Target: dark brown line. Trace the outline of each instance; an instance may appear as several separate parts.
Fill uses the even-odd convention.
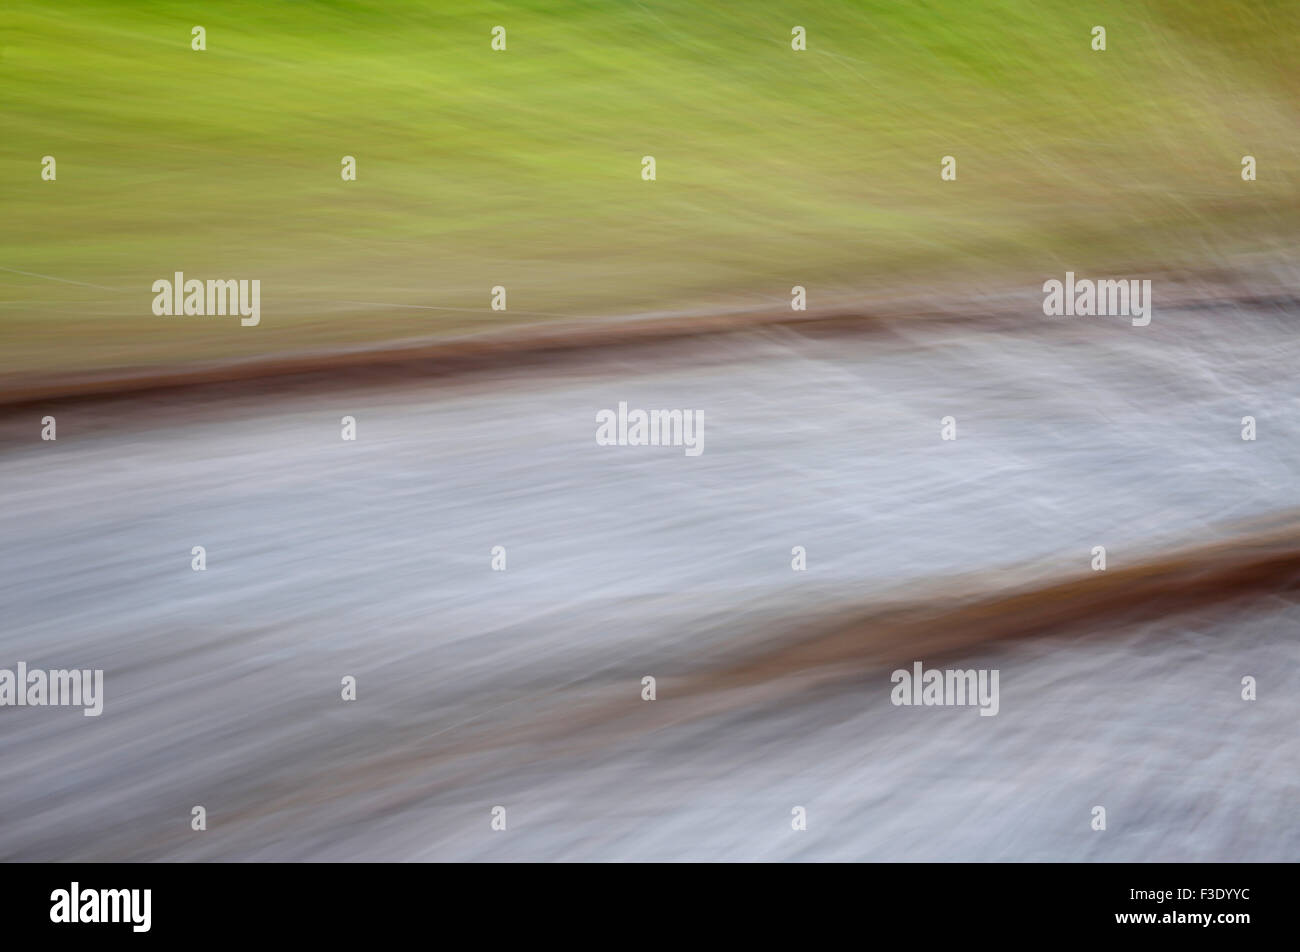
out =
[[[871,308],[800,313],[769,311],[631,320],[590,321],[527,325],[472,337],[405,345],[391,345],[183,366],[167,371],[132,369],[69,374],[53,378],[24,375],[0,376],[0,414],[56,403],[65,404],[100,398],[131,398],[160,393],[218,388],[255,380],[298,386],[354,385],[369,382],[389,383],[396,372],[405,376],[401,383],[420,378],[445,378],[479,371],[509,369],[589,356],[593,351],[616,350],[632,345],[710,337],[751,329],[783,327],[824,334],[879,330],[924,321],[929,326],[957,323],[966,326],[997,322],[1008,317],[989,305],[974,301],[958,310],[924,299],[872,304]],[[1293,292],[1214,295],[1201,291],[1164,298],[1168,307],[1200,307],[1236,303],[1256,307],[1271,303],[1295,304]]]

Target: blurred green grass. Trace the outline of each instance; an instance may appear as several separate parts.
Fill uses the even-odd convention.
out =
[[[560,317],[787,307],[792,284],[808,285],[812,307],[844,292],[951,287],[968,278],[1034,281],[1070,269],[1225,268],[1240,254],[1293,252],[1297,218],[1300,5],[1292,1],[1096,4],[1037,0],[921,2],[668,2],[224,3],[207,11],[172,3],[18,3],[8,4],[0,31],[0,374],[157,365],[488,328]],[[149,285],[179,269],[189,277],[262,279],[262,326],[247,329],[231,318],[155,318]],[[1240,157],[1257,156],[1260,181],[1241,182]],[[509,311],[489,310],[489,288],[508,287]],[[958,181],[940,182],[942,155],[958,157]],[[1089,49],[1093,24],[1108,28],[1108,51]],[[56,156],[58,182],[40,180],[40,158]],[[656,156],[658,181],[640,180],[640,157]],[[490,51],[490,29],[507,27],[508,51]],[[807,28],[808,52],[790,50],[790,28]],[[358,181],[339,179],[344,154],[358,159]],[[190,50],[190,28],[207,28],[207,51]]]

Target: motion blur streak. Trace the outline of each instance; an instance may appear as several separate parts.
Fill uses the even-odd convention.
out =
[[[37,443],[30,413],[0,419],[2,663],[105,668],[104,716],[86,719],[76,710],[0,708],[0,857],[27,860],[892,859],[1300,859],[1300,829],[1285,825],[1300,792],[1296,479],[1300,440],[1297,305],[1274,303],[1160,310],[1149,327],[1032,315],[1013,325],[899,323],[857,335],[778,327],[593,352],[552,366],[309,391],[244,388],[97,400],[61,417],[58,443]],[[891,706],[889,670],[912,661],[1001,670],[1001,713]],[[594,412],[618,403],[703,409],[710,427],[706,453],[594,444]],[[1257,677],[1261,701],[1240,700],[1241,677]],[[490,546],[507,547],[508,571],[489,570]],[[808,807],[808,831],[790,831],[790,808]],[[1107,806],[1108,831],[1088,828],[1092,805]],[[191,546],[206,546],[208,571],[190,572]],[[357,417],[357,442],[339,440],[341,416]],[[190,808],[207,808],[209,831],[190,831]],[[508,807],[508,831],[491,831],[489,810]],[[339,699],[342,676],[357,677],[358,701]],[[1107,547],[1107,572],[1090,571],[1090,549]],[[956,416],[958,440],[940,441],[939,420]],[[1260,439],[1240,439],[1242,416],[1258,418]],[[658,678],[658,700],[639,699],[642,676]],[[794,545],[807,547],[808,571],[790,571]]]

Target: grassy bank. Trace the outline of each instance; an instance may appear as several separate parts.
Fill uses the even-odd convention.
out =
[[[476,329],[569,316],[785,306],[791,284],[807,285],[812,306],[855,288],[922,288],[971,276],[1039,279],[1066,270],[1230,267],[1236,255],[1293,248],[1300,209],[1300,71],[1292,54],[1300,31],[1300,7],[1291,2],[1087,3],[1028,0],[977,3],[615,2],[223,4],[206,13],[181,4],[40,4],[19,0],[5,10],[0,51],[0,374],[154,365]],[[150,285],[178,270],[196,278],[260,278],[262,325],[243,329],[237,319],[153,316]],[[508,288],[508,311],[488,309],[493,285]],[[1242,182],[1240,159],[1258,157],[1259,181]],[[957,181],[940,181],[941,156],[957,157]],[[807,28],[807,52],[790,50],[792,26]],[[356,156],[358,180],[340,180],[342,156]],[[490,29],[507,27],[507,51],[490,50]],[[1093,25],[1107,27],[1107,51],[1089,48]],[[656,156],[657,181],[641,180],[641,156]],[[43,155],[57,158],[57,181],[41,181]],[[207,51],[191,51],[191,26],[205,27]]]

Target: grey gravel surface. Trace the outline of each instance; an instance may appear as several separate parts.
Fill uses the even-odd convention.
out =
[[[1287,308],[1160,310],[1146,329],[1113,318],[1012,322],[1010,326],[898,326],[861,336],[822,337],[785,328],[606,353],[526,370],[324,391],[107,401],[58,410],[58,442],[40,441],[39,410],[0,425],[0,667],[104,668],[106,701],[100,718],[60,708],[0,708],[0,858],[12,860],[478,860],[791,859],[1300,860],[1300,608],[1287,593],[1133,628],[972,650],[961,666],[1001,670],[1001,713],[891,706],[888,671],[807,692],[744,699],[673,721],[672,678],[698,670],[719,652],[835,605],[868,605],[899,590],[944,592],[966,574],[1005,571],[1007,585],[1088,572],[1092,546],[1105,545],[1113,568],[1295,509],[1300,458],[1300,343]],[[625,401],[631,406],[703,411],[705,449],[596,446],[595,412]],[[601,736],[565,713],[592,696],[656,709],[643,730]],[[640,700],[644,674],[663,677],[658,701]],[[1239,680],[1259,677],[1259,701],[1241,701]],[[512,729],[513,724],[554,725],[544,741]],[[791,571],[791,547],[807,547],[808,571]],[[209,829],[190,830],[191,807],[206,807]],[[357,418],[358,440],[340,439],[341,416]],[[192,546],[206,547],[207,571],[190,571]],[[1108,809],[1106,832],[1089,828],[1093,805]],[[808,808],[808,830],[790,830],[794,805]],[[357,677],[358,700],[340,699],[343,676]],[[940,440],[940,419],[956,417],[958,439]],[[494,805],[507,807],[506,831],[489,829]],[[1257,418],[1258,440],[1240,439],[1244,415]],[[507,571],[492,572],[490,550],[505,546]]]

